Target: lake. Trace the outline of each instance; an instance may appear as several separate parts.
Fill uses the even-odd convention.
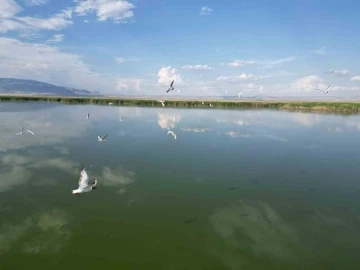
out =
[[[89,105],[65,105],[54,103],[0,102],[0,269],[185,269],[360,269],[360,233],[360,114],[352,116],[264,110],[186,109],[101,106]],[[98,178],[98,189],[74,197],[71,192],[78,187],[79,172],[84,165],[90,178]],[[106,135],[108,142],[98,142],[96,137]],[[15,136],[24,125],[26,133]],[[176,133],[177,139],[167,133],[170,129]],[[36,135],[29,134],[26,129],[32,130]],[[91,119],[85,119],[89,112]]]

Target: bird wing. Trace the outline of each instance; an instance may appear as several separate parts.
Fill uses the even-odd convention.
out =
[[[325,90],[319,89],[313,89],[316,90],[323,91]]]
[[[173,86],[174,80],[173,80],[170,85],[171,89]]]
[[[107,137],[107,133],[106,135],[102,137],[102,141],[103,140]]]
[[[327,88],[326,90],[327,90],[334,84],[330,84]]]
[[[167,93],[171,90],[169,89],[165,92]]]
[[[98,139],[101,140],[101,138],[98,134]]]
[[[23,126],[22,131],[24,131],[25,126],[24,128]]]
[[[79,188],[83,188],[89,185],[89,178],[87,172],[86,172],[84,167],[83,167],[80,173],[79,184]]]

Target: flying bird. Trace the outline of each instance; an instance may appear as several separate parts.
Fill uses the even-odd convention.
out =
[[[239,99],[240,98],[242,97],[240,96],[244,94],[240,92],[238,95]]]
[[[165,103],[164,105],[165,101],[159,100],[159,102],[163,105],[161,106],[165,107]]]
[[[101,142],[106,142],[107,133],[105,136],[101,137],[98,135],[98,141]]]
[[[119,117],[119,120],[120,122],[124,120],[123,119],[122,117]]]
[[[33,135],[34,135],[34,132],[30,130],[27,130],[27,132]]]
[[[78,195],[81,193],[88,192],[94,189],[96,189],[97,181],[97,179],[93,179],[90,183],[89,180],[89,178],[87,172],[85,171],[85,167],[83,167],[80,172],[80,176],[78,184],[79,185],[78,189],[72,190],[72,194],[77,195]]]
[[[174,90],[173,83],[174,85],[174,79],[171,83],[169,88],[166,93],[168,93],[170,91]]]
[[[88,112],[87,117],[87,119],[90,119],[90,114]]]
[[[171,134],[174,138],[176,141],[177,137],[174,131],[168,131],[167,135]]]
[[[317,88],[313,90],[316,90],[323,91],[324,94],[327,94],[329,91],[328,92],[329,88],[334,84],[330,84],[325,90],[323,89],[317,89]]]
[[[20,135],[24,133],[24,128],[26,127],[23,127],[21,132],[14,134],[16,135]]]

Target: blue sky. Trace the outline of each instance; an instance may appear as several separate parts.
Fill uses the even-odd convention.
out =
[[[106,93],[146,95],[163,94],[171,80],[175,79],[176,91],[171,95],[237,95],[240,91],[245,95],[276,95],[280,96],[323,95],[312,88],[324,88],[332,82],[331,95],[342,96],[360,95],[360,38],[358,31],[360,24],[358,13],[360,2],[347,0],[337,1],[280,0],[276,1],[258,0],[249,1],[231,0],[220,1],[162,0],[61,0],[2,0],[0,7],[0,76],[39,80],[60,85],[100,91]]]

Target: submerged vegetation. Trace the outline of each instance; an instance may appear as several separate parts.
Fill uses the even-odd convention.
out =
[[[360,113],[360,102],[335,102],[291,101],[269,101],[227,100],[208,100],[170,99],[166,101],[166,107],[209,107],[210,103],[212,104],[212,108],[263,108],[275,109],[296,110],[294,111],[303,110],[325,112]],[[48,96],[4,95],[0,97],[0,101],[32,101],[59,102],[69,104],[105,104],[112,103],[113,105],[134,106],[162,106],[158,100],[142,98],[127,98],[105,97],[64,97]]]

